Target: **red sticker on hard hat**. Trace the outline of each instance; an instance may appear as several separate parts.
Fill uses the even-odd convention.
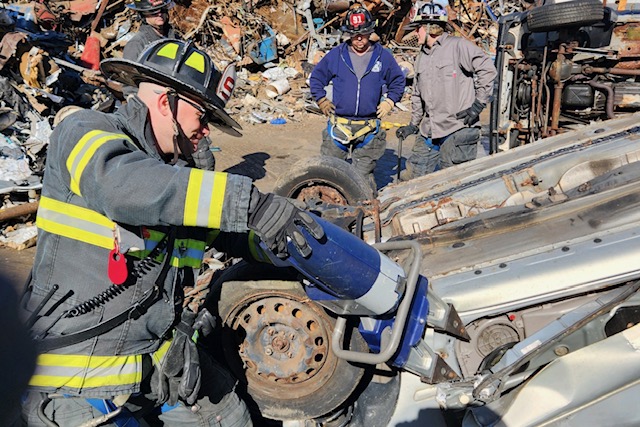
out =
[[[364,13],[355,13],[351,15],[350,16],[350,22],[353,27],[357,27],[364,24],[366,22],[366,18]]]
[[[120,285],[125,282],[128,276],[128,272],[126,260],[125,256],[119,251],[119,245],[116,239],[116,243],[114,249],[110,251],[109,255],[108,266],[108,275],[109,279],[112,283],[116,285]]]

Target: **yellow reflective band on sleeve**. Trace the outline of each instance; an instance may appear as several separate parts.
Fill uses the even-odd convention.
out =
[[[202,73],[206,72],[205,71],[205,59],[203,55],[197,52],[193,52],[187,59],[184,64]]]
[[[125,134],[115,134],[99,130],[95,130],[89,132],[82,137],[75,146],[67,159],[66,165],[71,177],[70,187],[71,191],[80,196],[80,178],[85,168],[98,148],[110,140],[123,139],[130,140]]]
[[[42,196],[40,200],[36,221],[37,227],[47,232],[107,249],[112,249],[114,245],[113,231],[116,225],[115,223],[106,217],[92,210]]]
[[[179,45],[175,43],[167,43],[159,50],[158,51],[156,55],[158,56],[167,57],[167,58],[175,60],[178,51]]]
[[[142,355],[116,356],[99,356],[48,354],[40,354],[37,359],[35,372],[29,381],[29,385],[38,387],[52,387],[59,388],[66,387],[80,389],[85,389],[101,387],[113,387],[128,386],[139,384],[142,378]]]
[[[211,172],[198,169],[191,169],[189,181],[187,188],[184,213],[184,225],[189,226],[196,226],[216,229],[220,228],[225,193],[227,180],[227,174],[220,172]]]

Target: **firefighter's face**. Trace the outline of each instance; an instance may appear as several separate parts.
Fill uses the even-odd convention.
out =
[[[421,45],[425,44],[431,48],[439,36],[443,33],[443,28],[436,24],[425,24],[418,27],[419,44]]]
[[[366,52],[370,45],[370,38],[371,34],[354,34],[351,38],[351,45],[353,49],[357,52]]]
[[[164,8],[151,12],[143,13],[143,17],[148,24],[154,28],[158,29],[164,26],[168,20],[168,9]]]
[[[180,97],[177,110],[177,120],[182,129],[182,130],[194,147],[194,152],[197,147],[198,143],[201,139],[209,134],[209,129],[208,124],[210,120],[207,112],[202,106],[191,100],[181,97]]]

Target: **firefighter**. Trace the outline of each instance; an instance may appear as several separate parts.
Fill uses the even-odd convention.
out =
[[[136,60],[149,44],[164,38],[175,38],[176,34],[169,22],[169,9],[174,6],[173,0],[135,0],[131,3],[125,6],[139,13],[142,22],[138,31],[126,44],[122,53],[124,59]]]
[[[400,101],[405,87],[405,80],[403,72],[390,52],[378,43],[370,41],[376,25],[368,9],[358,5],[347,12],[342,31],[349,35],[349,40],[337,46],[327,53],[314,68],[309,79],[311,92],[322,112],[329,117],[327,127],[323,132],[321,154],[340,158],[346,160],[350,154],[354,166],[376,189],[373,173],[378,160],[384,153],[386,146],[386,131],[380,127],[380,120],[390,113],[395,103]],[[333,81],[332,99],[328,98],[325,87]],[[388,92],[383,92],[385,85]]]
[[[445,31],[447,24],[447,0],[436,0],[419,5],[408,28],[417,28],[422,48],[415,61],[415,76],[412,95],[412,111],[410,124],[399,128],[396,132],[397,137],[403,139],[412,134],[418,134],[405,170],[401,175],[401,179],[406,180],[422,176],[431,172],[475,159],[480,136],[479,115],[490,100],[497,72],[489,57],[476,45],[462,38],[452,36]]]
[[[52,133],[38,215],[39,240],[31,279],[25,295],[25,314],[40,353],[22,413],[29,425],[78,425],[118,406],[129,409],[161,407],[159,419],[167,425],[250,426],[248,409],[235,392],[236,381],[195,344],[196,336],[212,329],[215,320],[205,309],[196,313],[183,307],[184,287],[193,286],[207,245],[249,258],[259,259],[266,254],[256,245],[260,240],[277,255],[286,256],[289,244],[308,257],[310,248],[299,228],[305,227],[312,237],[321,238],[324,232],[308,213],[300,210],[286,198],[259,192],[247,177],[187,167],[187,160],[198,141],[209,133],[208,124],[239,127],[226,113],[216,88],[229,86],[208,56],[188,42],[165,38],[149,46],[136,62],[124,59],[104,59],[101,71],[108,78],[139,87],[138,94],[112,115],[86,109],[61,122]]]
[[[142,23],[137,33],[128,41],[123,50],[123,58],[135,61],[148,45],[155,41],[167,38],[176,38],[176,34],[169,22],[168,10],[175,5],[173,0],[135,0],[126,7],[138,12],[142,21]],[[213,171],[215,168],[215,158],[210,149],[211,142],[208,137],[204,137],[199,143],[197,148],[192,155],[195,164],[198,168]],[[126,98],[136,93],[136,88],[131,86],[124,86],[123,93]]]

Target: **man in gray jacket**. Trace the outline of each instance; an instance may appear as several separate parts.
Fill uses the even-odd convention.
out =
[[[447,0],[435,0],[418,6],[409,28],[417,28],[422,48],[415,61],[415,77],[412,96],[412,112],[410,124],[399,128],[396,133],[397,137],[403,139],[412,134],[418,134],[405,170],[401,175],[401,179],[408,180],[448,167],[475,159],[480,136],[479,115],[491,98],[494,82],[497,72],[489,57],[476,45],[462,38],[452,36],[445,31],[447,20]]]

